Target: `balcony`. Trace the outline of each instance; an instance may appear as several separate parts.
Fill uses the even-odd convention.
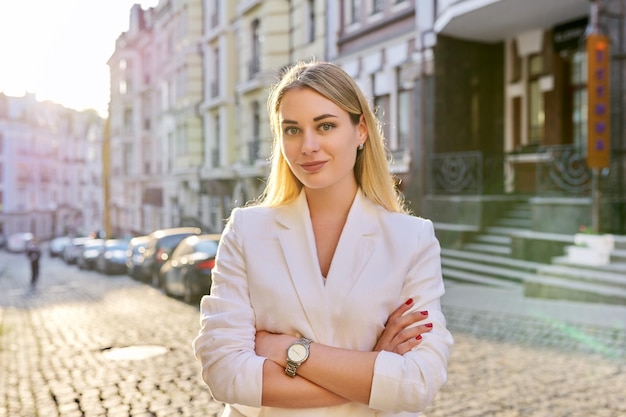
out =
[[[485,42],[497,42],[526,31],[530,28],[547,28],[588,15],[590,6],[588,0],[501,0],[485,2],[478,2],[471,0],[441,0],[437,2],[436,19],[434,26],[436,32],[463,39],[468,39]]]

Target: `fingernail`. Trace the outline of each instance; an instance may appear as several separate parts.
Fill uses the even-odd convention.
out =
[[[407,305],[409,305],[413,303],[413,299],[411,298],[410,298],[404,303]]]
[[[428,315],[428,311],[421,311],[420,314],[424,316],[427,316]]]
[[[433,326],[433,324],[432,323],[429,323],[425,324],[425,327],[430,328],[434,327]]]
[[[421,340],[422,338],[421,334],[420,336],[419,334],[418,337],[417,335],[415,339],[417,340]]]

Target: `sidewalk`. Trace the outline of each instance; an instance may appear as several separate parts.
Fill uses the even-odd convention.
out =
[[[151,287],[123,276],[106,276],[67,266],[61,261],[44,257],[41,285],[36,291],[30,291],[26,257],[0,252],[0,382],[0,413],[0,417],[27,416],[65,417],[76,416],[193,417],[218,415],[223,405],[213,400],[199,376],[199,365],[193,356],[191,342],[198,332],[198,308],[168,297]],[[624,328],[625,307],[524,298],[521,288],[503,289],[446,281],[447,292],[442,301],[445,315],[455,340],[450,359],[447,383],[424,413],[423,417],[609,417],[626,416],[626,404],[623,399],[626,388],[626,332]],[[159,354],[141,358],[117,357],[111,354],[125,349],[159,349]]]
[[[626,306],[610,305],[606,304],[544,299],[525,297],[523,293],[523,288],[500,288],[446,281],[446,293],[441,303],[447,306],[496,313],[518,315],[550,321],[567,323],[573,325],[598,326],[626,331]]]
[[[446,281],[446,293],[442,300],[442,307],[447,319],[450,330],[486,339],[542,348],[550,348],[561,351],[587,353],[623,363],[626,361],[626,306],[531,298],[524,296],[522,287],[516,288],[500,288]]]

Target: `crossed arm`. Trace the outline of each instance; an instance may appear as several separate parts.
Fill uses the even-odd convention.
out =
[[[294,379],[285,374],[286,358],[286,350],[297,338],[289,335],[268,333],[260,330],[256,335],[255,352],[260,356],[267,358],[263,366],[262,405],[289,408],[308,408],[338,405],[352,401],[368,404],[371,390],[375,363],[379,351],[384,350],[402,355],[418,345],[422,339],[421,334],[431,330],[433,324],[427,323],[428,313],[416,311],[405,314],[412,306],[413,300],[408,300],[391,314],[383,331],[372,352],[362,352],[334,347],[316,343],[310,344],[310,356],[298,369],[298,374]],[[411,325],[421,323],[415,327]]]

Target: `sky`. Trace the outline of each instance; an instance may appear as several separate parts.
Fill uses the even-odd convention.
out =
[[[106,118],[109,96],[109,69],[106,63],[115,50],[115,41],[122,32],[128,30],[129,15],[132,4],[139,3],[144,9],[158,5],[158,0],[0,0],[0,91],[7,95],[20,97],[27,93],[34,93],[38,100],[49,100],[77,110],[94,109]]]

